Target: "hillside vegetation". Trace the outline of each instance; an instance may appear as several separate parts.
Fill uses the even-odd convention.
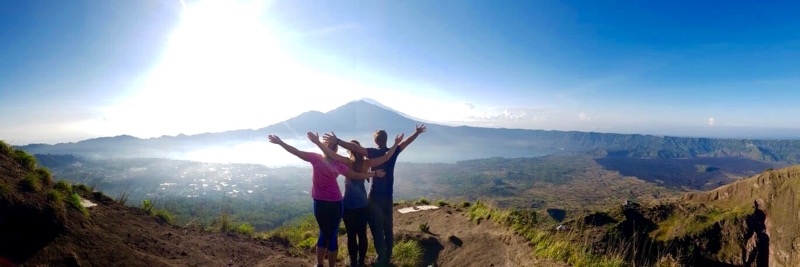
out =
[[[740,158],[653,159],[612,158],[596,158],[586,155],[552,155],[532,158],[492,158],[462,161],[455,163],[397,163],[394,191],[396,199],[443,198],[473,201],[480,199],[501,208],[530,208],[546,210],[561,214],[558,218],[568,218],[628,201],[646,203],[659,199],[677,196],[682,192],[701,189],[729,183],[773,166],[766,163]],[[258,231],[264,231],[288,224],[310,212],[310,201],[307,193],[310,187],[309,169],[295,167],[273,168],[252,164],[223,164],[157,159],[117,159],[95,160],[68,155],[36,155],[57,176],[72,182],[89,184],[118,198],[127,194],[129,204],[135,205],[145,199],[151,200],[157,208],[169,209],[175,216],[176,222],[210,226],[224,209],[234,221],[249,223]]]
[[[396,215],[397,264],[404,265],[435,264],[439,265],[475,263],[525,265],[622,266],[791,266],[800,260],[800,226],[794,222],[800,219],[800,166],[772,170],[705,192],[692,192],[681,195],[673,188],[660,186],[604,169],[590,156],[553,155],[535,158],[499,158],[465,161],[454,164],[405,164],[398,172],[397,192],[414,192],[452,199],[482,201],[454,203],[421,199],[416,203],[440,205],[440,210]],[[5,240],[0,247],[0,256],[15,263],[36,264],[75,264],[100,265],[110,262],[156,265],[188,265],[206,263],[265,266],[307,265],[312,256],[316,224],[308,216],[278,230],[263,233],[229,215],[219,206],[208,209],[221,211],[218,215],[188,212],[189,216],[216,216],[211,223],[188,223],[204,227],[179,227],[169,223],[171,216],[145,200],[142,209],[125,206],[85,185],[71,185],[64,181],[55,181],[49,171],[40,167],[34,157],[1,142],[0,164],[0,237]],[[736,170],[725,162],[688,160],[677,163],[689,172],[703,173],[721,171],[735,178]],[[99,205],[85,210],[79,203],[82,197]],[[193,210],[193,206],[186,201],[180,209]],[[230,165],[225,173],[236,173]],[[119,170],[132,170],[123,164]],[[410,206],[401,202],[397,208]]]
[[[592,236],[603,237],[593,241],[595,248],[603,247],[610,243],[638,244],[627,250],[625,258],[648,264],[652,264],[663,258],[644,255],[667,255],[676,261],[696,266],[795,266],[800,260],[800,226],[796,223],[800,217],[800,165],[770,171],[706,192],[692,192],[680,197],[649,204],[628,203],[602,212],[596,212],[581,219],[572,220],[568,224],[576,228],[582,237]]]
[[[517,208],[550,209],[567,211],[567,216],[605,208],[629,200],[648,202],[656,199],[678,195],[679,189],[664,187],[632,177],[622,176],[617,172],[605,170],[589,156],[581,155],[552,155],[533,158],[496,158],[462,161],[455,164],[404,164],[396,169],[396,176],[405,178],[395,180],[396,194],[403,198],[421,197],[409,195],[405,192],[413,192],[429,198],[441,198],[462,199],[470,201],[480,200],[487,201],[500,208]]]
[[[20,150],[15,150],[0,140],[0,241],[0,266],[6,261],[24,266],[173,266],[177,265],[248,266],[301,266],[310,264],[308,259],[290,256],[287,245],[269,240],[260,240],[238,234],[209,232],[203,229],[180,227],[169,224],[169,214],[149,207],[144,202],[144,209],[127,207],[85,185],[71,185],[64,181],[55,182],[46,169],[39,167],[34,157]],[[87,209],[80,203],[83,198],[98,204]]]
[[[722,234],[720,242],[721,250],[712,257],[733,262],[757,262],[761,267],[765,261],[770,266],[791,266],[800,262],[800,224],[796,223],[800,220],[800,166],[794,166],[783,169],[768,171],[756,176],[704,193],[690,193],[683,197],[683,201],[703,205],[732,214],[730,217],[720,216],[721,219],[714,223],[711,228],[719,228]],[[735,230],[746,230],[735,235],[728,235]],[[739,222],[739,229],[729,226]]]

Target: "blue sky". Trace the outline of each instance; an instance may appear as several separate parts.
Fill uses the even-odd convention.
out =
[[[0,1],[0,138],[15,144],[60,142],[123,134],[145,137],[266,127],[308,110],[327,111],[355,99],[371,98],[414,117],[451,124],[499,127],[744,138],[800,138],[800,66],[799,3],[770,1],[515,1],[283,1]]]

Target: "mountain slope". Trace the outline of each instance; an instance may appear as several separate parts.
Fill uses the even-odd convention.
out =
[[[157,217],[149,215],[140,209],[128,207],[118,203],[99,192],[90,192],[86,187],[72,186],[62,182],[54,183],[45,170],[35,168],[36,162],[19,151],[13,151],[4,143],[0,143],[0,198],[0,244],[0,266],[5,258],[12,263],[34,266],[54,265],[75,266],[107,266],[111,264],[125,266],[173,266],[177,265],[248,266],[294,266],[311,265],[308,260],[290,256],[287,245],[279,242],[255,239],[250,237],[205,232],[199,229],[179,227],[165,223]],[[87,199],[97,204],[85,213],[71,199],[77,200],[81,198]]]
[[[363,101],[354,101],[325,113],[310,111],[289,119],[283,122],[257,130],[265,134],[291,135],[299,133],[304,136],[307,131],[320,132],[320,133],[333,131],[340,133],[365,133],[371,135],[375,130],[383,129],[391,133],[413,130],[415,125],[420,123],[391,111]]]
[[[418,242],[425,248],[425,255],[423,261],[419,266],[569,266],[564,263],[560,263],[533,257],[529,242],[522,237],[505,228],[490,221],[475,223],[468,218],[468,211],[459,207],[443,206],[433,210],[423,210],[400,214],[398,210],[415,207],[414,205],[400,204],[394,208],[394,224],[395,244],[404,240],[413,240]],[[419,229],[422,224],[428,226],[428,231],[424,232]]]
[[[800,261],[800,224],[796,223],[800,220],[800,165],[777,170],[772,170],[750,178],[718,188],[709,192],[688,194],[682,199],[688,202],[702,204],[724,210],[748,210],[752,212],[745,222],[749,231],[744,233],[744,244],[745,250],[759,249],[762,254],[754,260],[768,262],[768,266],[796,266]],[[741,256],[746,259],[748,255]]]
[[[800,225],[796,223],[800,218],[800,164],[778,170],[772,170],[721,187],[711,191],[686,193],[683,197],[647,206],[631,203],[612,209],[607,212],[593,214],[584,218],[582,222],[591,222],[593,217],[612,215],[614,220],[590,226],[574,223],[576,227],[590,229],[600,228],[605,233],[601,242],[612,242],[631,244],[638,246],[630,249],[634,254],[638,251],[660,256],[668,254],[683,263],[693,266],[796,266],[800,259]],[[644,258],[644,262],[654,263],[658,258],[640,254],[628,256]],[[583,233],[592,233],[596,230],[588,230]]]
[[[37,266],[105,266],[111,265],[130,266],[309,266],[313,257],[311,252],[301,258],[290,256],[290,245],[286,239],[276,238],[265,240],[234,234],[209,233],[201,229],[171,225],[159,217],[150,215],[145,210],[125,206],[102,194],[83,187],[43,180],[36,190],[23,189],[27,177],[40,169],[31,170],[37,162],[20,160],[8,151],[21,155],[3,143],[3,151],[0,155],[0,227],[0,266],[7,260],[14,264]],[[444,206],[437,210],[395,215],[395,235],[397,241],[411,240],[419,243],[425,250],[420,260],[424,265],[461,266],[471,265],[488,266],[567,266],[564,264],[533,258],[526,240],[510,231],[489,223],[473,223],[461,208]],[[65,185],[78,197],[89,200],[98,205],[88,208],[86,215],[76,208],[67,207],[64,213],[49,209],[54,205],[45,193],[64,189]],[[421,224],[429,225],[429,231],[418,231]],[[404,255],[396,255],[395,261],[402,262]],[[408,206],[401,204],[395,207],[395,211]],[[339,240],[344,244],[344,235]]]

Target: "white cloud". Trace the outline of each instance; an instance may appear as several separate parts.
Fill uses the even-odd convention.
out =
[[[578,114],[578,119],[582,121],[591,121],[592,119],[592,117],[588,114],[584,112],[582,112]]]
[[[487,111],[480,114],[468,116],[467,120],[490,121],[518,121],[522,120],[529,121],[545,121],[548,117],[545,110],[524,108],[505,108],[495,110]]]
[[[710,126],[714,126],[715,124],[715,118],[712,117],[708,119],[708,125]]]

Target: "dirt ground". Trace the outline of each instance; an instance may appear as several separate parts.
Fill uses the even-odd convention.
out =
[[[90,218],[68,222],[65,232],[36,253],[23,265],[28,266],[209,266],[313,266],[309,259],[292,257],[288,252],[288,244],[231,234],[209,233],[198,229],[184,228],[158,222],[156,218],[145,214],[142,210],[123,206],[108,199],[99,201],[93,200],[98,206],[90,208]]]
[[[412,239],[419,240],[425,248],[425,258],[423,266],[554,266],[567,266],[567,265],[534,258],[532,254],[532,249],[524,238],[498,226],[491,222],[485,221],[479,224],[470,221],[466,214],[466,210],[447,206],[431,210],[424,210],[402,214],[396,211],[401,208],[410,207],[410,205],[395,206],[394,221],[394,228],[395,240]],[[420,229],[421,223],[427,223],[429,229],[428,233],[423,233]]]
[[[315,262],[313,251],[299,257],[289,254],[289,242],[278,240],[265,240],[234,234],[213,233],[194,228],[180,227],[160,222],[158,218],[146,214],[143,210],[125,206],[100,193],[83,193],[83,197],[98,205],[88,209],[90,216],[86,217],[72,209],[63,222],[63,228],[36,242],[30,242],[31,236],[21,239],[36,246],[24,250],[25,256],[15,258],[25,266],[263,266],[313,266]],[[488,221],[478,224],[471,222],[466,215],[466,210],[450,207],[401,214],[397,211],[410,205],[399,205],[394,207],[394,230],[396,242],[409,239],[417,240],[424,246],[425,254],[422,266],[566,266],[562,264],[535,259],[527,242],[521,237]],[[34,215],[47,209],[31,208],[46,205],[47,201],[43,195],[31,193],[21,194],[11,191],[4,194],[9,199],[24,200],[25,206],[13,201],[6,203],[8,211],[20,211],[10,208],[21,207]],[[18,184],[26,173],[6,155],[0,155],[0,182],[7,187]],[[44,231],[32,223],[19,227],[21,233],[38,233]],[[340,248],[346,250],[346,238],[340,236]],[[422,233],[419,226],[425,222],[430,230]],[[1,257],[0,266],[9,265]],[[338,266],[345,266],[347,259],[339,262]],[[1,214],[14,217],[21,214]]]

